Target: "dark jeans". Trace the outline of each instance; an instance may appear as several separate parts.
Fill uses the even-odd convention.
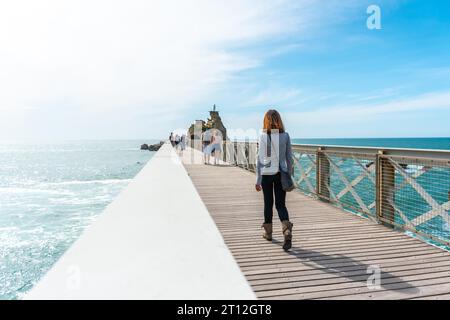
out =
[[[264,213],[265,223],[272,223],[273,211],[274,197],[275,193],[275,206],[277,210],[280,221],[289,220],[289,217],[287,209],[285,205],[286,193],[282,188],[281,179],[281,175],[282,174],[278,173],[274,175],[262,175],[262,186],[264,198]]]

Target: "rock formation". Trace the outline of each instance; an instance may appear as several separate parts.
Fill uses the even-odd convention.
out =
[[[158,151],[164,143],[163,141],[158,142],[160,143],[149,145],[149,151]]]
[[[212,110],[210,112],[210,116],[207,120],[206,122],[202,120],[198,120],[202,122],[202,132],[207,131],[205,130],[215,129],[219,130],[222,134],[223,140],[227,140],[227,131],[224,125],[223,124],[215,105],[214,105]],[[193,141],[194,138],[194,132],[195,124],[192,124],[189,129],[189,135]]]
[[[141,150],[158,151],[160,148],[164,143],[163,141],[158,142],[160,143],[154,144],[142,144],[140,148]]]

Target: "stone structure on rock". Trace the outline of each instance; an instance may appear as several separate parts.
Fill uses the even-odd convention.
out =
[[[202,127],[202,132],[206,131],[207,130],[214,129],[219,130],[222,134],[223,140],[227,140],[227,131],[221,120],[219,113],[220,112],[216,110],[216,105],[214,105],[212,110],[210,112],[210,116],[207,120],[206,122],[202,120],[196,120],[196,123],[192,124],[189,129],[189,136],[193,141],[194,139],[194,132],[195,126],[197,123],[197,125]]]

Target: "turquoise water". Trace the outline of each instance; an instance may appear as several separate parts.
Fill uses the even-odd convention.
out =
[[[155,152],[138,150],[142,141],[79,141],[68,142],[32,144],[28,143],[0,143],[0,299],[17,299],[28,290],[52,265],[79,236],[86,226],[92,223],[103,210],[144,166]]]
[[[140,144],[147,141],[88,141],[32,144],[16,143],[0,143],[0,299],[17,299],[30,289],[79,236],[86,226],[92,223],[103,210],[142,168],[154,153],[139,150]],[[341,145],[450,150],[450,138],[395,138],[393,139],[293,139],[293,143],[332,145]],[[450,185],[450,170],[429,170],[419,181],[440,204],[446,202]],[[411,195],[414,191],[409,187],[401,190],[396,199],[397,203],[411,218],[430,209],[418,195],[411,202]],[[374,199],[374,191],[372,182],[366,178],[355,188],[368,206]],[[437,230],[437,236],[450,239],[449,227],[438,220],[422,227]],[[361,172],[361,167],[350,161],[342,167],[346,175],[351,180]],[[332,171],[332,188],[337,192],[345,187]],[[352,206],[358,206],[351,194],[347,193],[341,200]],[[438,188],[426,183],[435,181],[438,176],[442,182]],[[307,157],[301,157],[301,161],[307,168],[310,164]],[[311,170],[310,181],[314,186],[315,180],[315,173]],[[412,166],[408,170],[418,170]],[[307,190],[305,183],[301,186]]]
[[[450,165],[442,163],[431,162],[409,159],[396,160],[402,164],[407,175],[414,178],[416,183],[422,188],[420,192],[405,180],[403,176],[396,170],[394,178],[396,187],[394,195],[394,203],[397,209],[402,212],[407,220],[423,219],[423,214],[430,212],[433,208],[426,199],[426,195],[430,196],[438,205],[445,205],[450,199]],[[341,172],[338,172],[332,165],[330,169],[330,191],[335,194],[330,197],[339,197],[339,203],[343,205],[345,209],[355,213],[367,212],[374,217],[376,209],[374,205],[376,192],[375,183],[374,157],[355,159],[331,153],[330,158],[339,168]],[[395,138],[391,139],[293,139],[294,143],[304,144],[377,147],[433,149],[450,150],[450,138],[408,138],[402,139]],[[442,208],[442,214],[418,225],[417,230],[427,235],[431,235],[446,243],[450,243],[450,211]],[[315,194],[316,175],[314,162],[316,158],[314,154],[295,153],[295,155],[309,179],[301,179],[302,174],[297,167],[295,171],[295,176],[299,182],[299,186],[302,191],[311,194]],[[344,175],[349,182],[354,181],[369,168],[374,169],[361,180],[352,187],[367,208],[367,210],[363,210],[360,204],[351,192],[342,193],[347,187],[340,175]],[[393,220],[399,225],[405,225],[406,221],[397,211]],[[428,241],[434,244],[439,242]],[[450,249],[447,245],[446,249]]]
[[[381,147],[390,148],[405,148],[428,149],[450,150],[450,137],[444,137],[440,138],[359,138],[337,139],[330,138],[324,139],[292,139],[293,143],[303,144],[326,145],[351,146]]]

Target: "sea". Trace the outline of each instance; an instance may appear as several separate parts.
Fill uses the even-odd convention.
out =
[[[154,152],[140,150],[141,143],[155,143],[159,140],[135,140],[32,142],[0,142],[0,299],[20,299],[47,271],[81,234],[86,227],[93,223],[101,213],[128,184],[153,156]],[[389,138],[375,139],[292,139],[293,143],[324,145],[364,146],[379,147],[433,149],[450,150],[450,138]]]
[[[350,138],[310,139],[292,139],[292,143],[304,144],[321,145],[353,146],[366,147],[402,148],[426,149],[445,150],[450,150],[450,137],[440,137],[436,138]]]
[[[153,156],[155,152],[141,151],[139,146],[143,143],[156,143],[158,140],[136,140],[106,141],[68,141],[39,143],[21,142],[0,142],[0,299],[20,299],[46,272],[80,235],[87,226],[91,224]]]
[[[403,172],[396,170],[394,177],[395,189],[393,196],[393,204],[395,208],[395,214],[392,218],[397,226],[407,226],[410,221],[418,222],[415,226],[417,232],[412,233],[408,231],[411,236],[417,236],[431,244],[450,251],[450,210],[447,210],[450,198],[450,162],[437,162],[415,159],[402,158],[397,160],[403,169]],[[369,156],[356,158],[334,153],[330,153],[329,160],[331,165],[329,173],[329,191],[332,202],[336,204],[336,197],[339,201],[337,205],[350,212],[368,217],[376,217],[375,199],[376,193],[375,183],[376,179],[374,162],[374,158]],[[293,139],[293,143],[317,145],[360,146],[386,148],[400,148],[450,150],[450,138],[390,138],[372,139]],[[306,194],[315,195],[316,174],[314,160],[315,155],[299,152],[294,155],[297,159],[299,165],[294,167],[294,177],[298,182],[299,189]],[[429,219],[425,219],[425,214],[434,211],[440,213]],[[413,178],[414,183],[408,182],[408,176]]]

